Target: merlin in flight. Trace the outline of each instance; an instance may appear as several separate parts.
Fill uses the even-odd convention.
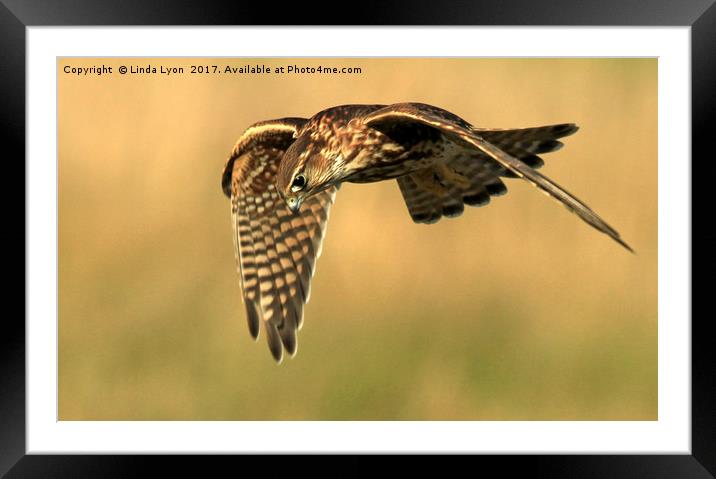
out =
[[[435,223],[443,217],[456,217],[463,213],[464,206],[483,206],[507,191],[501,178],[522,178],[561,203],[587,223],[631,251],[616,231],[580,200],[536,170],[544,164],[540,155],[562,148],[561,138],[575,133],[579,127],[570,123],[519,129],[488,129],[476,127],[446,110],[421,103],[401,103],[390,105],[345,105],[326,109],[309,118],[285,118],[260,122],[249,127],[238,140],[223,170],[222,189],[231,201],[235,251],[250,334],[256,340],[263,323],[271,355],[279,363],[285,350],[293,357],[297,347],[297,331],[302,327],[304,306],[309,299],[311,279],[321,250],[330,208],[342,182],[363,183],[393,179],[397,181],[412,220],[417,223]]]

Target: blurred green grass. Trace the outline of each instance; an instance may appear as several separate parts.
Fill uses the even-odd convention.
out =
[[[656,59],[346,59],[330,59],[318,63],[361,65],[365,73],[358,77],[238,79],[193,77],[124,79],[59,77],[59,414],[61,420],[440,419],[519,420],[653,420],[657,418]],[[295,358],[275,366],[262,338],[254,345],[247,332],[232,251],[228,200],[220,193],[219,176],[224,158],[241,131],[252,122],[273,117],[311,114],[334,103],[424,101],[448,108],[479,126],[508,127],[575,121],[583,128],[559,152],[545,156],[545,172],[600,212],[636,248],[637,256],[630,255],[525,184],[510,180],[508,195],[481,209],[467,209],[462,217],[427,227],[412,224],[395,184],[345,185],[336,199]]]

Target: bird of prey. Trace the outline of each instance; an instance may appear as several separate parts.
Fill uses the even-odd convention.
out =
[[[321,250],[330,208],[342,182],[363,183],[393,179],[397,182],[412,220],[417,223],[435,223],[443,217],[455,217],[463,213],[464,206],[485,206],[492,197],[507,193],[502,178],[522,178],[561,203],[587,223],[631,251],[616,231],[580,200],[537,171],[543,164],[540,154],[552,152],[563,146],[558,139],[575,133],[579,127],[571,123],[516,129],[480,129],[444,109],[422,103],[401,103],[389,105],[344,105],[326,109],[309,118],[285,118],[260,122],[249,127],[237,141],[225,165],[222,176],[222,190],[231,200],[235,252],[250,334],[256,340],[263,323],[271,355],[279,363],[285,350],[293,357],[297,347],[296,331],[302,327],[304,306],[309,299],[311,279]]]

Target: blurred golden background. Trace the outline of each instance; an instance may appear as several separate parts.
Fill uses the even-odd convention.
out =
[[[657,420],[657,59],[100,59],[58,59],[59,237],[59,420],[420,420],[424,419],[495,420]],[[248,334],[233,255],[229,202],[220,189],[220,173],[233,144],[251,122],[287,116],[310,116],[327,107],[349,103],[422,101],[450,110],[479,127],[526,127],[574,121],[582,128],[558,152],[544,155],[546,165],[541,171],[577,195],[620,232],[637,253],[630,254],[521,180],[506,180],[509,193],[483,208],[467,208],[461,217],[426,226],[412,223],[395,181],[343,187],[336,198],[299,340],[298,355],[276,366],[262,336],[255,345]],[[247,64],[360,67],[361,74],[247,75],[189,74],[189,65],[243,66]],[[185,66],[182,75],[118,75],[119,65]],[[115,74],[81,76],[63,73],[64,66],[86,67],[111,65]]]

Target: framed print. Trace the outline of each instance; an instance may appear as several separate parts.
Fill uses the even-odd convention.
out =
[[[636,469],[650,477],[710,477],[715,469],[712,359],[703,317],[692,313],[693,272],[713,266],[713,236],[691,218],[710,201],[695,194],[693,167],[714,168],[704,155],[716,76],[711,61],[716,8],[706,2],[655,9],[547,6],[530,15],[519,2],[486,3],[482,9],[387,9],[377,28],[356,16],[349,26],[277,26],[300,17],[267,16],[261,5],[244,12],[209,6],[165,15],[167,7],[108,7],[6,2],[2,8],[6,121],[11,143],[26,160],[26,316],[7,332],[2,470],[12,475],[70,475],[83,468],[136,468],[136,454],[359,453],[474,453],[505,467],[506,454],[521,454],[519,464],[552,475],[630,477]]]

